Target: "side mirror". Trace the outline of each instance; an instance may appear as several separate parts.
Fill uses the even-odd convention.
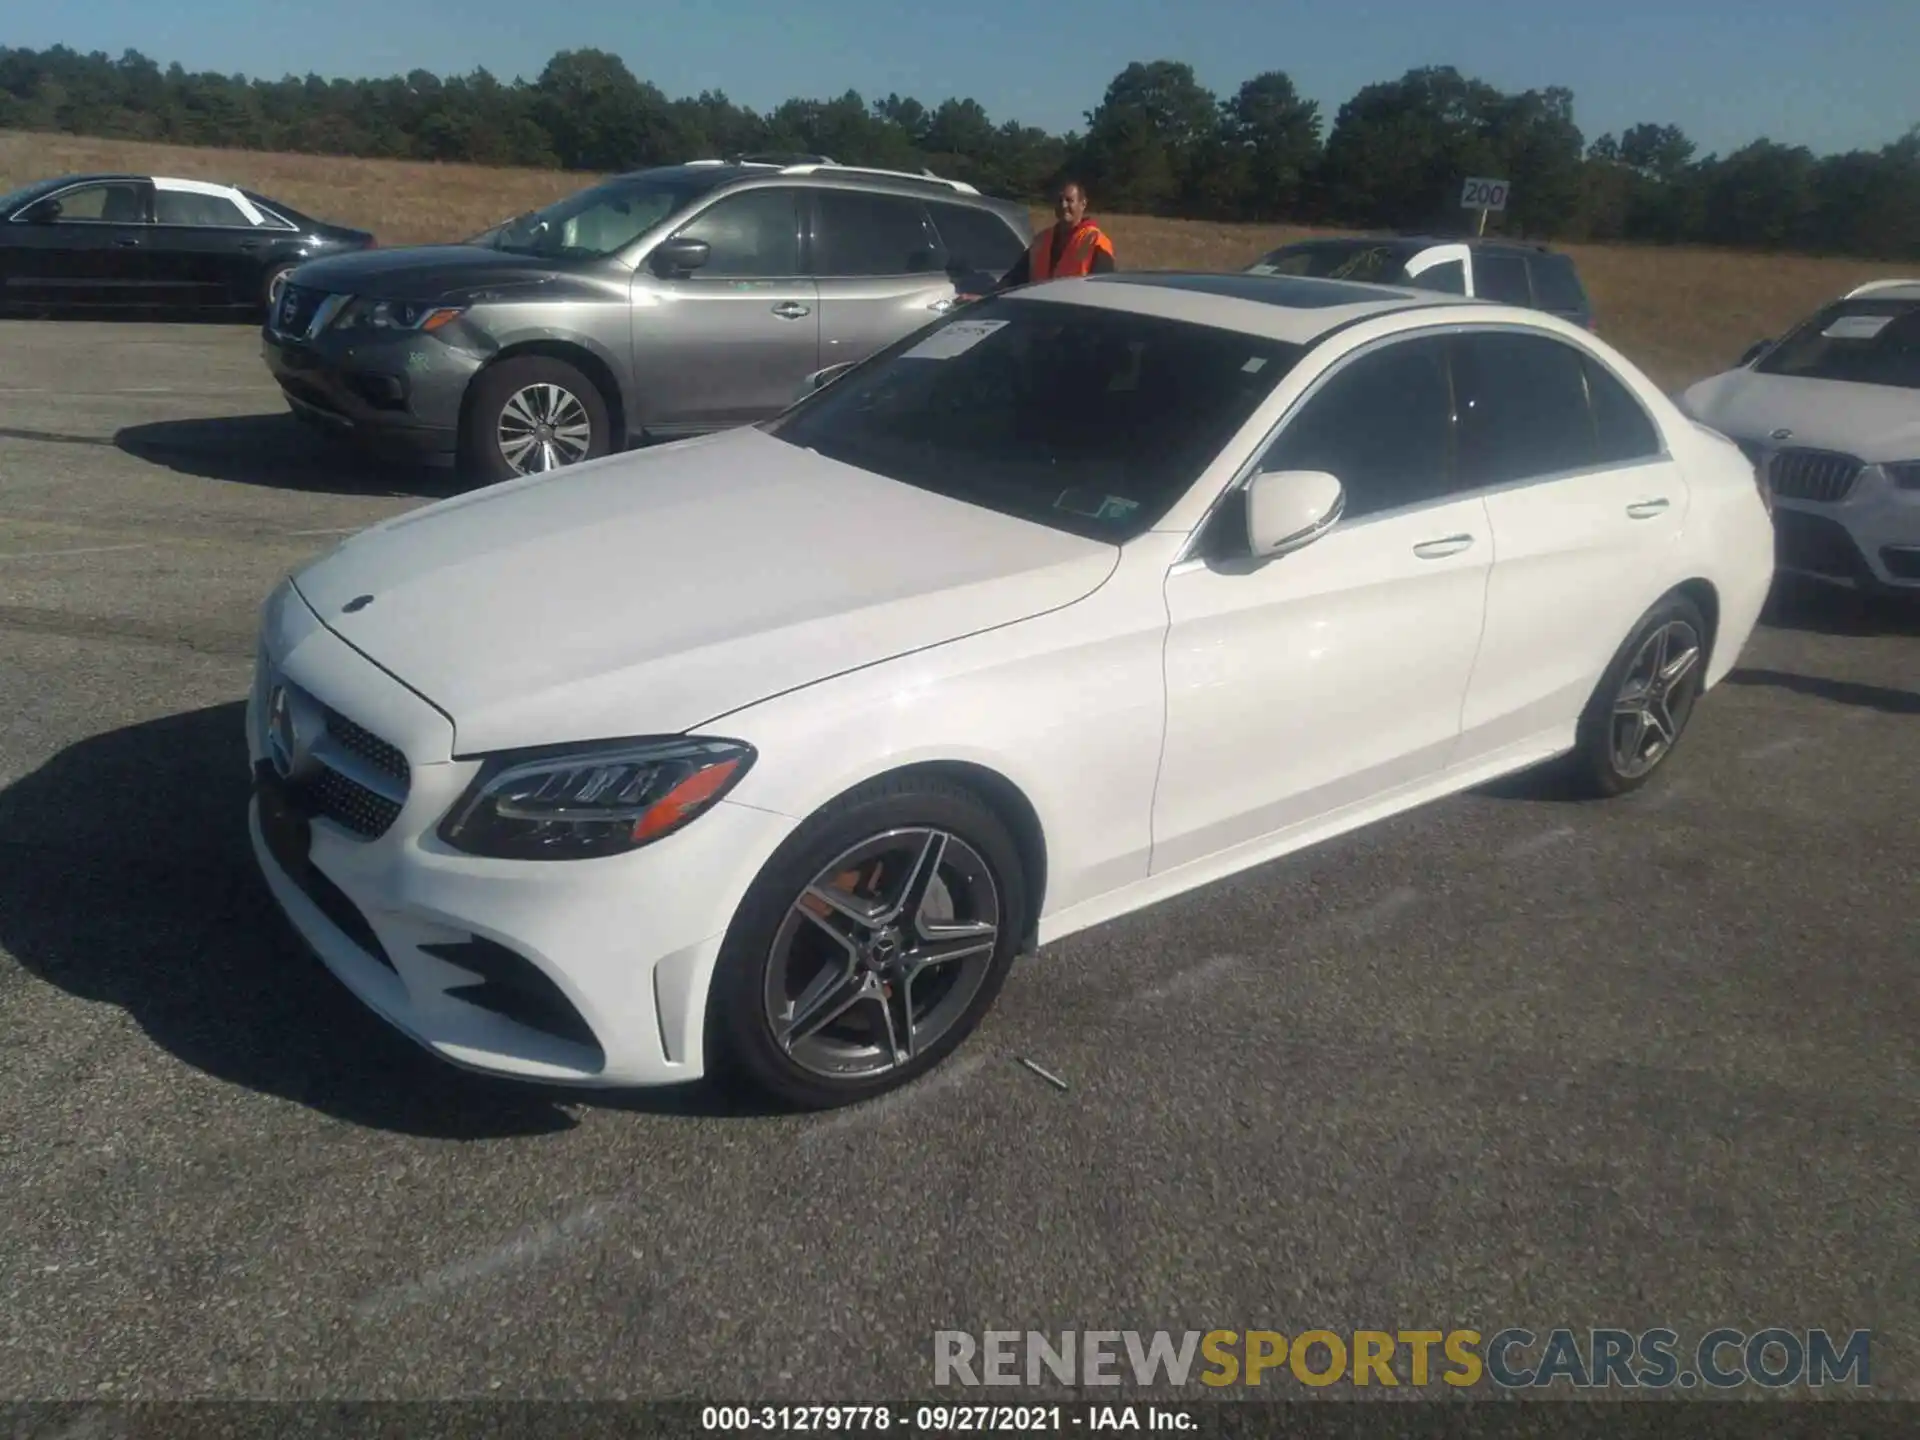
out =
[[[56,222],[61,213],[61,206],[57,200],[48,199],[29,206],[17,218],[28,224],[50,224]]]
[[[697,270],[708,262],[711,252],[708,242],[690,238],[672,237],[663,242],[651,252],[649,263],[654,272],[664,278]]]
[[[1758,359],[1773,343],[1769,340],[1760,340],[1752,344],[1742,355],[1738,363],[1743,368]]]
[[[1248,540],[1254,558],[1269,559],[1300,549],[1316,540],[1338,522],[1345,505],[1344,487],[1334,475],[1320,471],[1275,471],[1256,474],[1247,491]]]

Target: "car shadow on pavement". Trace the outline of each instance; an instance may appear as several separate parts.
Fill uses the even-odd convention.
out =
[[[97,307],[18,304],[10,307],[0,307],[0,320],[52,324],[83,323],[139,325],[164,324],[260,328],[265,318],[263,310],[249,310],[243,307],[201,308],[155,306]]]
[[[452,469],[386,462],[360,453],[347,444],[301,423],[288,412],[162,421],[123,428],[115,434],[113,444],[128,455],[179,473],[216,480],[278,489],[337,494],[388,494],[440,498],[456,493],[462,484]]]
[[[752,1115],[752,1105],[707,1084],[663,1091],[604,1093],[521,1085],[459,1070],[414,1045],[373,1016],[307,952],[282,917],[258,873],[245,825],[248,801],[242,703],[229,703],[111,731],[77,743],[0,791],[0,943],[28,972],[78,998],[119,1006],[159,1047],[216,1079],[298,1103],[351,1124],[415,1136],[464,1140],[548,1134],[573,1129],[584,1106],[689,1117]]]
[[[1920,597],[1892,597],[1865,595],[1849,589],[1801,579],[1793,575],[1779,575],[1762,615],[1762,625],[1772,629],[1801,631],[1835,637],[1866,638],[1885,636],[1920,636]]]
[[[1843,705],[1873,709],[1895,715],[1920,715],[1920,693],[1861,683],[1766,669],[1742,667],[1727,675],[1727,683],[1742,686],[1773,687]]]

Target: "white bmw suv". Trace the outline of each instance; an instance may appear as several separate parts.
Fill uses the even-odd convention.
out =
[[[1920,279],[1894,279],[1862,285],[1780,338],[1751,347],[1739,367],[1694,385],[1681,396],[1682,409],[1736,441],[1761,470],[1774,498],[1778,569],[1873,593],[1920,594]]]

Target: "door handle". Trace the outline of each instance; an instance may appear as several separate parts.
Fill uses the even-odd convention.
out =
[[[810,314],[810,307],[796,302],[788,301],[775,305],[772,309],[773,314],[784,319],[798,319]]]
[[[1461,534],[1416,544],[1413,548],[1416,556],[1423,559],[1433,559],[1442,558],[1463,552],[1473,544],[1473,536],[1465,534]]]
[[[239,243],[237,248],[241,251],[246,252],[256,252],[260,247],[258,241],[245,241]]]
[[[126,237],[114,240],[114,247],[119,248],[138,248],[142,242],[138,237]]]
[[[1626,507],[1627,516],[1636,519],[1650,518],[1668,509],[1670,503],[1664,496],[1633,503]]]

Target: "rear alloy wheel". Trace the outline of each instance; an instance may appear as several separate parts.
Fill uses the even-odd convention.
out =
[[[1014,843],[997,816],[971,792],[939,782],[884,782],[849,796],[797,832],[756,881],[730,930],[714,980],[712,1030],[720,1048],[759,1089],[792,1106],[819,1110],[866,1099],[899,1087],[940,1064],[975,1029],[1003,985],[1024,926],[1025,888]]]
[[[610,446],[608,411],[600,391],[576,367],[549,357],[533,356],[504,361],[479,375],[467,424],[466,447],[471,465],[482,481],[495,482],[567,467],[608,453]]]
[[[1574,757],[1576,772],[1584,790],[1603,797],[1624,794],[1645,784],[1675,750],[1701,695],[1705,675],[1707,626],[1696,605],[1677,594],[1662,601],[1642,620],[1610,666],[1581,721],[1579,745]]]

